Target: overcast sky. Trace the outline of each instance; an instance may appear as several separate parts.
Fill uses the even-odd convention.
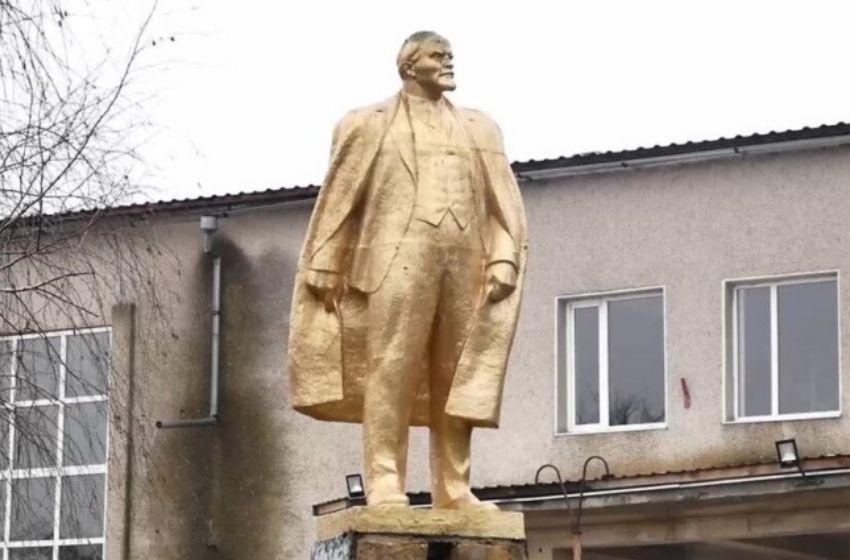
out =
[[[820,1],[539,1],[297,1],[161,0],[151,31],[155,37],[176,37],[147,52],[144,71],[134,87],[155,132],[141,149],[149,170],[145,181],[157,189],[154,198],[177,198],[320,183],[326,167],[333,124],[348,110],[387,98],[400,88],[393,60],[403,39],[413,31],[430,28],[449,38],[454,48],[457,89],[451,96],[453,103],[486,111],[502,126],[510,160],[525,160],[824,124],[850,119],[850,73],[848,69],[848,4]],[[123,22],[103,34],[123,32],[130,19],[125,12]]]

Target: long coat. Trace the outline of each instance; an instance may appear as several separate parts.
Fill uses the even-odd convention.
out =
[[[384,102],[348,113],[335,128],[330,167],[316,202],[303,247],[295,284],[291,316],[288,364],[294,409],[321,420],[361,422],[366,368],[366,309],[369,294],[377,290],[390,267],[412,217],[416,193],[416,172],[412,128],[400,94]],[[517,289],[502,301],[490,303],[484,289],[456,368],[446,407],[447,414],[468,419],[474,426],[497,427],[506,367],[519,313],[527,249],[527,228],[520,192],[506,158],[499,129],[489,117],[475,110],[451,108],[464,126],[474,157],[474,184],[485,187],[484,207],[484,242],[489,262],[504,260],[515,263],[518,271]],[[308,290],[305,277],[318,269],[341,273],[348,286],[331,312]],[[424,376],[414,400],[411,425],[428,425],[428,378]]]

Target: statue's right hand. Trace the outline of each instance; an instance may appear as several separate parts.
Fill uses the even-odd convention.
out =
[[[340,291],[341,283],[341,278],[340,274],[330,271],[308,270],[305,275],[305,282],[308,288],[315,298],[323,302],[326,311],[330,312],[335,309],[335,303]]]

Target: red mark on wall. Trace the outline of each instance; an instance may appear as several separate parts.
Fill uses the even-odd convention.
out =
[[[684,409],[690,409],[691,405],[691,397],[689,389],[687,382],[685,378],[680,378],[681,386],[683,395],[684,405]]]

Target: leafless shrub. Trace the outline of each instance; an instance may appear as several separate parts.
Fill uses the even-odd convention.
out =
[[[0,330],[7,338],[0,340],[0,460],[2,497],[12,493],[12,539],[43,537],[46,502],[53,500],[33,477],[7,483],[11,469],[50,469],[58,465],[80,465],[100,461],[105,451],[105,422],[110,409],[121,410],[126,404],[127,382],[109,373],[109,336],[74,333],[86,327],[107,324],[110,305],[128,298],[145,300],[149,308],[163,312],[169,308],[156,278],[164,251],[150,231],[128,218],[103,220],[102,209],[133,201],[141,192],[132,177],[139,160],[134,144],[134,122],[128,117],[136,107],[130,92],[140,56],[151,44],[145,38],[154,10],[141,21],[128,51],[118,56],[106,50],[98,61],[79,56],[86,50],[73,33],[75,19],[62,0],[0,0],[0,257]],[[54,471],[51,476],[63,479],[61,500],[92,505],[91,489]],[[84,521],[62,518],[69,528]],[[108,376],[109,407],[105,400],[107,385],[99,376]],[[64,338],[53,333],[58,327],[70,333]],[[80,493],[79,500],[72,500],[74,490]]]

